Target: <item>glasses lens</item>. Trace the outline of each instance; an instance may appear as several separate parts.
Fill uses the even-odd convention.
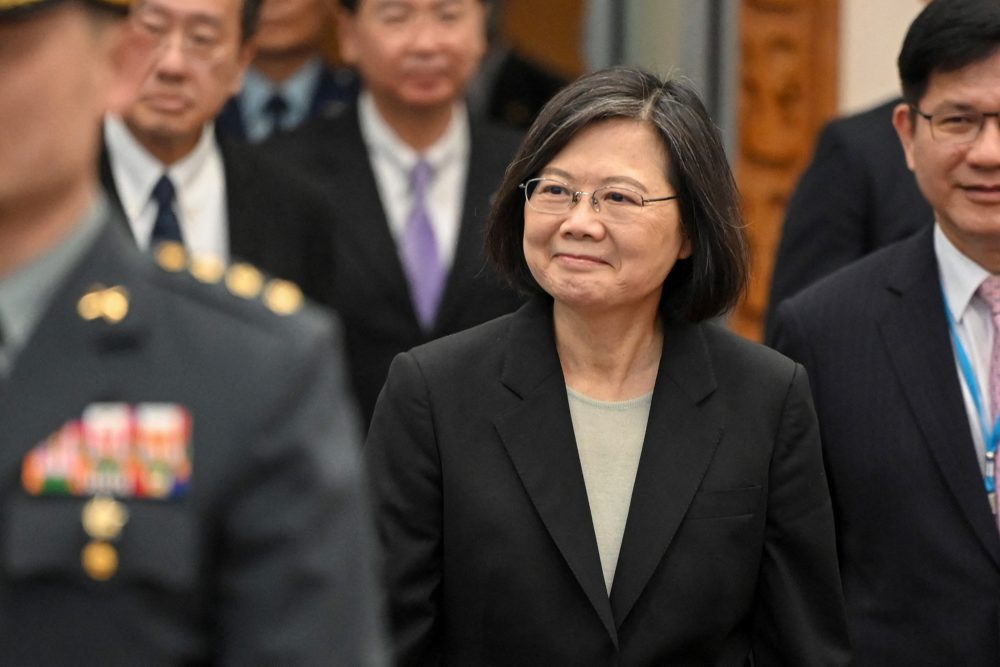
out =
[[[983,115],[974,111],[946,111],[933,115],[931,123],[934,137],[940,141],[962,143],[974,140],[981,128],[983,120]]]
[[[554,180],[546,179],[534,179],[526,183],[525,192],[529,205],[536,210],[547,213],[562,213],[568,211],[572,206],[573,195],[569,186]]]

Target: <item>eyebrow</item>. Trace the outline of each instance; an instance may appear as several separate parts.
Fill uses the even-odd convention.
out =
[[[649,192],[648,188],[641,182],[631,177],[622,175],[612,175],[606,177],[599,181],[600,185],[597,187],[606,187],[613,184],[622,184],[631,186],[643,192]],[[568,181],[574,181],[574,176],[567,172],[558,168],[548,167],[541,170],[541,176],[553,175]]]
[[[154,0],[142,3],[137,9],[146,12],[152,13],[158,16],[178,21],[185,25],[207,25],[220,30],[224,27],[224,21],[223,17],[202,12],[185,13],[176,11],[160,4]]]

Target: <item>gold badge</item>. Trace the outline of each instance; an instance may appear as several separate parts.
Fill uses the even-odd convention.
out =
[[[102,300],[102,316],[108,323],[113,324],[120,322],[127,314],[129,310],[129,303],[128,292],[123,286],[116,286],[103,291]]]
[[[212,255],[200,255],[193,258],[190,268],[191,274],[201,282],[209,284],[217,283],[222,277],[225,271],[225,264],[219,257]]]
[[[93,286],[90,291],[83,295],[78,302],[77,309],[78,313],[84,320],[91,321],[101,316],[102,310],[102,296],[104,289],[103,285],[98,284]]]
[[[182,244],[174,242],[163,242],[156,247],[155,256],[157,263],[164,269],[171,272],[179,272],[185,269],[187,265],[188,257],[186,250]]]
[[[106,288],[98,284],[80,298],[77,305],[78,314],[85,320],[91,321],[101,317],[110,324],[115,324],[124,319],[129,310],[129,295],[127,289],[121,286]]]
[[[270,281],[264,291],[263,299],[268,308],[280,315],[289,315],[299,310],[303,302],[303,294],[297,285],[289,281],[280,279],[275,279]]]
[[[262,274],[255,268],[248,264],[242,263],[238,263],[231,266],[226,274],[225,281],[228,288],[232,293],[245,299],[251,299],[256,297],[260,293],[263,282]]]
[[[107,581],[117,572],[119,561],[117,551],[113,545],[102,541],[92,541],[85,546],[81,555],[81,563],[88,576],[97,581]]]
[[[82,523],[87,534],[92,538],[98,540],[112,540],[118,537],[128,520],[128,510],[122,503],[108,496],[96,496],[85,504],[82,513]]]

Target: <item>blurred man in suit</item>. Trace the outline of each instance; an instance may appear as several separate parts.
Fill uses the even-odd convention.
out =
[[[331,250],[329,240],[327,207],[321,193],[310,190],[294,174],[278,168],[250,148],[216,135],[212,122],[228,97],[238,90],[253,53],[252,41],[260,10],[260,0],[138,0],[132,20],[139,31],[158,44],[157,56],[136,100],[120,115],[108,115],[104,125],[105,152],[102,157],[102,179],[114,203],[120,208],[139,246],[145,248],[155,241],[170,240],[180,242],[195,253],[228,259],[230,255],[251,261],[274,274],[299,283],[310,297],[329,303]]]
[[[325,36],[332,25],[332,8],[335,0],[263,0],[260,23],[256,37],[256,54],[244,80],[241,91],[227,102],[217,120],[216,127],[222,133],[258,142],[275,133],[290,130],[312,118],[332,111],[355,98],[359,87],[357,75],[349,68],[328,66],[323,49]]]
[[[952,665],[994,667],[1000,663],[1000,531],[997,520],[995,463],[1000,409],[1000,124],[1000,4],[993,0],[935,0],[911,23],[898,60],[904,102],[894,108],[892,118],[909,166],[934,213],[935,224],[819,282],[779,306],[772,343],[807,367],[817,407],[837,530],[839,556],[856,665]]]
[[[96,165],[100,121],[117,85],[116,63],[134,64],[157,40],[132,44],[122,20],[107,7],[124,8],[124,0],[8,0],[0,5],[0,336],[0,661],[4,665],[318,664],[324,665],[383,665],[374,591],[372,539],[360,481],[357,422],[347,395],[330,320],[302,303],[301,294],[286,281],[267,281],[247,266],[232,266],[210,287],[188,274],[188,256],[178,245],[162,245],[159,268],[131,244],[99,190]]]
[[[339,41],[344,61],[358,69],[364,87],[359,99],[336,116],[320,120],[276,141],[274,147],[292,167],[313,177],[336,204],[335,218],[334,305],[345,321],[352,376],[364,415],[369,418],[394,355],[431,339],[472,326],[515,309],[521,299],[483,262],[483,228],[491,197],[520,139],[516,132],[471,119],[462,98],[485,50],[486,4],[481,0],[342,0],[338,15]]]

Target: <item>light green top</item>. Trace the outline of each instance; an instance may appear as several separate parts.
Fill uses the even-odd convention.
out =
[[[610,593],[615,574],[651,404],[652,393],[624,401],[600,401],[585,396],[567,387],[570,411],[607,590]]]

